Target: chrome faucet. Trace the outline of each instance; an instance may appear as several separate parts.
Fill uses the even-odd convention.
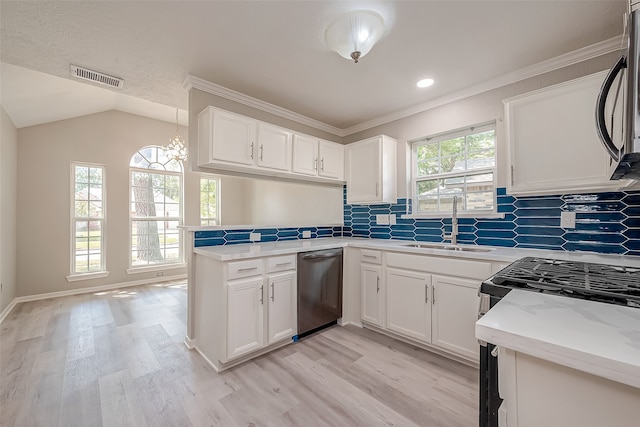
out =
[[[452,220],[451,225],[452,223],[451,233],[447,235],[443,232],[443,236],[442,236],[444,240],[450,240],[452,245],[457,244],[458,224],[457,213],[457,196],[454,196],[453,201],[452,216]]]

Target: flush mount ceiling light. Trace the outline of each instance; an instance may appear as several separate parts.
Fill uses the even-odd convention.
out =
[[[419,80],[416,84],[416,86],[419,88],[425,88],[430,86],[434,84],[434,80],[430,78],[426,78]]]
[[[361,57],[365,56],[382,36],[384,31],[384,21],[382,17],[374,12],[366,10],[354,11],[342,16],[333,22],[327,29],[325,35],[325,41],[328,47],[336,52],[341,56],[347,59],[353,59],[356,64]]]
[[[178,132],[179,128],[178,117],[178,109],[176,109],[176,131],[175,135],[171,138],[169,143],[167,146],[163,146],[163,148],[166,152],[168,157],[180,161],[187,160],[187,149],[184,138]]]

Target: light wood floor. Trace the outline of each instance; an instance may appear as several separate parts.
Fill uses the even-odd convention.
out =
[[[19,305],[0,326],[0,426],[309,426],[477,426],[477,370],[457,363],[365,329],[337,326],[219,374],[215,373],[196,352],[188,351],[184,345],[186,309],[186,286],[184,282],[140,286],[114,291],[30,302]]]

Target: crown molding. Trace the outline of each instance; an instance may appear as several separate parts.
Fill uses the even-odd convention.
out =
[[[324,131],[340,137],[344,136],[344,131],[339,128],[294,112],[264,101],[207,81],[188,74],[182,86],[187,90],[191,90],[193,88],[237,102],[244,105],[258,109],[262,111],[312,127],[316,129]]]
[[[616,51],[625,46],[622,42],[622,35],[576,50],[495,78],[451,94],[376,118],[353,126],[343,130],[345,136],[359,132],[397,120],[447,104],[527,79]]]
[[[622,36],[618,36],[603,41],[506,74],[451,94],[379,117],[344,129],[339,128],[263,101],[244,94],[190,75],[186,77],[183,86],[187,91],[194,88],[285,118],[337,136],[343,137],[410,116],[419,113],[453,102],[495,89],[597,57],[610,53],[625,47]]]

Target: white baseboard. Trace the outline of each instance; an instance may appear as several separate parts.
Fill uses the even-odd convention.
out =
[[[15,297],[5,308],[0,314],[0,324],[5,319],[17,304],[19,301]]]
[[[181,275],[169,276],[164,276],[160,278],[143,279],[139,280],[106,285],[68,290],[17,297],[4,309],[0,315],[0,324],[18,302],[19,303],[34,301],[45,299],[90,293],[112,290],[122,288],[142,285],[154,283],[160,283],[170,281],[187,279],[187,274],[179,274]]]
[[[187,336],[185,336],[184,345],[190,350],[194,350],[196,345],[196,340],[194,339],[192,339]]]
[[[206,362],[214,369],[217,374],[218,372],[219,374],[220,370],[196,345],[194,348],[195,351],[202,356],[205,361]]]

